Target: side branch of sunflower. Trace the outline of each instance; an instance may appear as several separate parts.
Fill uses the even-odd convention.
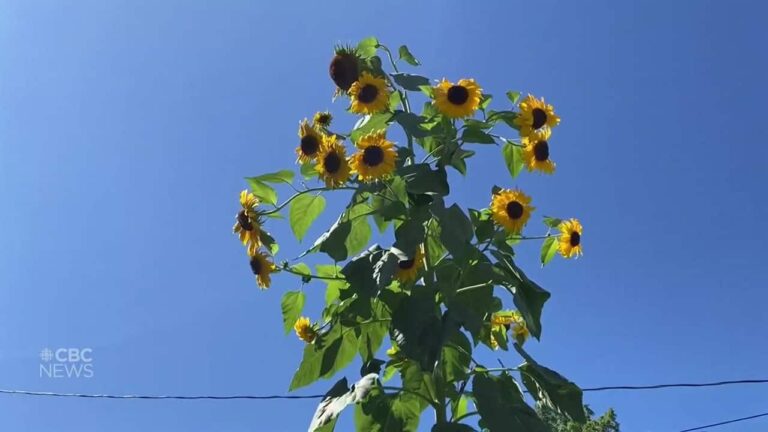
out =
[[[546,235],[528,235],[528,223],[536,210],[533,198],[517,187],[491,187],[487,208],[473,209],[445,202],[450,193],[449,168],[467,176],[474,144],[501,144],[503,160],[513,179],[523,170],[554,175],[556,165],[550,158],[552,132],[561,122],[553,106],[538,97],[509,91],[501,109],[491,109],[492,97],[472,78],[434,80],[400,70],[421,65],[406,45],[394,52],[374,38],[366,38],[355,46],[337,46],[328,71],[335,86],[334,99],[347,99],[346,112],[359,118],[351,131],[334,131],[334,112],[321,110],[299,122],[295,155],[304,181],[315,179],[321,186],[294,187],[294,171],[285,170],[248,178],[251,190],[242,192],[234,230],[245,248],[259,287],[268,288],[272,273],[280,271],[301,278],[302,284],[325,283],[325,302],[314,320],[306,311],[304,290],[285,291],[281,303],[285,333],[293,332],[304,345],[303,358],[291,382],[290,391],[333,376],[360,356],[362,377],[379,376],[383,382],[398,374],[406,391],[388,395],[380,385],[334,406],[353,391],[343,379],[335,384],[313,419],[311,430],[332,430],[339,412],[353,400],[357,430],[382,430],[384,418],[390,430],[416,430],[424,409],[435,409],[436,430],[475,430],[466,421],[479,415],[478,426],[491,431],[506,431],[511,423],[531,431],[544,431],[545,426],[524,399],[518,381],[530,391],[536,402],[552,406],[577,421],[585,419],[579,387],[532,359],[521,347],[532,337],[538,340],[542,333],[541,314],[550,293],[528,278],[515,261],[515,245],[522,240],[542,240],[541,263],[546,264],[557,254],[567,259],[581,256],[583,228],[579,220],[544,217]],[[354,191],[334,223],[302,254],[325,254],[331,262],[310,268],[305,262],[275,264],[278,243],[263,229],[266,218],[278,217],[286,208],[292,231],[300,241],[326,207],[325,193],[335,190]],[[481,345],[501,353],[513,347],[525,362],[519,368],[485,368],[473,355]],[[279,204],[274,185],[289,184],[296,192]],[[371,245],[371,221],[383,234],[389,245]],[[406,145],[398,144],[390,130],[395,123],[405,133]],[[385,54],[392,68],[387,73],[378,54]],[[380,358],[387,341],[386,358]]]

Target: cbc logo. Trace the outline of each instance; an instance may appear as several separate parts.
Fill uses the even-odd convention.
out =
[[[55,355],[54,357],[57,362],[65,363],[66,362],[73,363],[77,363],[81,362],[88,363],[92,362],[92,354],[93,350],[89,348],[82,349],[74,348],[60,348],[55,351]]]
[[[46,348],[40,352],[41,363],[39,371],[40,377],[57,378],[89,378],[93,377],[93,350],[90,348],[59,348],[54,350]]]

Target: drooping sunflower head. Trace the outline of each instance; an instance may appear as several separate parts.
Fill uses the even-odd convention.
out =
[[[317,332],[310,322],[309,318],[301,316],[303,317],[298,318],[294,325],[294,329],[299,339],[307,343],[312,343],[317,336]]]
[[[313,118],[313,126],[317,128],[327,129],[331,125],[333,117],[329,111],[323,111],[321,112],[316,112]]]
[[[238,235],[240,240],[244,246],[246,246],[249,252],[255,250],[262,245],[260,240],[261,230],[261,221],[255,208],[259,205],[259,201],[253,193],[243,190],[240,195],[240,201],[242,208],[236,215],[236,221],[233,227],[233,232]]]
[[[514,120],[514,124],[519,127],[520,136],[524,137],[529,135],[534,131],[547,127],[551,128],[557,126],[561,119],[555,114],[553,106],[545,102],[544,98],[538,99],[529,94],[520,102],[519,106],[520,110],[517,116]]]
[[[308,121],[305,118],[300,124],[298,132],[300,140],[299,146],[296,148],[297,162],[303,164],[315,159],[317,156],[321,146],[324,134],[320,132],[314,127],[309,125]]]
[[[268,257],[268,256],[257,249],[250,253],[250,267],[256,278],[257,283],[260,288],[263,289],[269,288],[271,281],[271,274],[275,269],[275,265]]]
[[[531,214],[535,207],[531,206],[531,198],[519,190],[502,189],[492,196],[491,211],[492,217],[497,224],[505,228],[507,232],[514,234],[519,234],[529,219]]]
[[[390,93],[384,78],[371,75],[367,72],[363,72],[359,80],[352,84],[349,89],[349,93],[351,100],[350,110],[354,113],[361,114],[372,114],[384,111],[388,106]]]
[[[396,269],[395,277],[399,282],[404,283],[412,282],[417,280],[419,271],[423,268],[424,257],[421,246],[417,247],[413,257],[403,260],[399,260]]]
[[[346,155],[346,149],[335,135],[326,135],[323,139],[323,143],[320,149],[317,159],[317,164],[315,168],[319,176],[325,183],[327,188],[335,188],[344,185],[349,179],[351,172],[350,165]]]
[[[357,173],[361,181],[366,182],[372,182],[389,176],[395,169],[395,163],[398,157],[394,144],[386,139],[385,131],[373,132],[360,138],[356,144],[358,151],[350,157],[353,171]]]
[[[521,345],[525,342],[529,335],[526,323],[521,314],[515,310],[508,310],[494,313],[491,318],[491,327],[492,331],[491,340],[491,345],[499,345],[493,334],[495,332],[506,334],[506,330],[511,330],[513,338]]]
[[[479,108],[482,96],[482,90],[473,79],[461,79],[456,85],[444,79],[438,85],[434,87],[434,104],[441,113],[447,117],[452,118],[460,118],[471,117],[478,108]]]
[[[555,170],[555,163],[550,159],[549,140],[551,133],[550,128],[544,128],[533,131],[530,135],[522,137],[521,142],[523,146],[523,158],[528,171],[538,170],[547,174],[552,174]]]
[[[563,221],[558,227],[561,233],[559,239],[558,252],[565,258],[577,257],[583,254],[581,243],[583,228],[580,222],[576,218],[565,221]]]
[[[360,63],[360,58],[357,54],[355,48],[340,46],[335,49],[335,54],[330,64],[329,70],[330,76],[337,87],[345,92],[349,90],[353,83],[359,79]]]

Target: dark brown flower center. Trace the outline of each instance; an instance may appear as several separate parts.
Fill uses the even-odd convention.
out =
[[[322,125],[328,125],[330,122],[331,116],[328,114],[320,114],[322,115],[318,116],[318,123]]]
[[[468,100],[469,96],[469,92],[465,87],[457,85],[453,85],[448,89],[447,93],[447,97],[448,101],[455,105],[463,105]]]
[[[574,231],[570,233],[570,245],[573,247],[577,247],[580,243],[580,235],[578,232]]]
[[[382,148],[374,145],[365,148],[363,152],[363,162],[368,166],[373,167],[377,166],[383,162],[384,158],[384,152]]]
[[[413,268],[415,261],[414,259],[409,259],[407,260],[400,260],[398,263],[398,267],[403,270],[407,270]]]
[[[507,204],[506,209],[507,214],[511,219],[516,220],[523,216],[524,208],[522,204],[517,201],[512,201]]]
[[[314,135],[309,134],[302,137],[300,147],[303,154],[307,156],[312,156],[316,154],[319,148],[319,139]]]
[[[536,142],[533,148],[533,152],[536,160],[540,162],[548,161],[549,155],[549,151],[548,142],[544,140]]]
[[[361,103],[367,104],[372,103],[376,98],[378,94],[379,90],[375,85],[371,84],[365,84],[360,90],[357,97],[358,101],[363,102]]]
[[[534,129],[538,129],[545,125],[547,120],[547,113],[543,109],[539,108],[534,108],[532,111],[532,120],[533,118],[532,127]]]
[[[261,272],[262,268],[262,264],[260,259],[256,256],[255,256],[251,258],[250,262],[250,266],[252,270],[252,271],[255,275],[259,275]]]
[[[237,219],[238,223],[242,229],[246,231],[250,231],[253,229],[253,225],[250,220],[250,219],[246,213],[245,210],[241,210],[237,215]]]
[[[357,62],[357,58],[351,54],[345,53],[334,56],[330,65],[330,75],[335,84],[341,89],[345,91],[349,90],[352,84],[359,79],[359,72]]]
[[[335,152],[331,152],[326,155],[323,161],[323,165],[326,172],[330,174],[334,174],[338,172],[341,166],[341,159],[339,155]]]

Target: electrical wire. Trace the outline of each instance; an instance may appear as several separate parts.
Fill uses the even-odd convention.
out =
[[[736,423],[757,418],[768,416],[768,412],[763,413],[746,417],[710,424],[682,430],[679,432],[691,432],[724,425]]]
[[[84,398],[119,399],[171,400],[275,400],[284,399],[288,400],[295,399],[321,399],[325,395],[224,395],[220,396],[212,395],[132,395],[65,393],[19,390],[0,389],[0,394],[38,396]],[[679,383],[638,386],[625,385],[583,388],[582,392],[616,391],[621,390],[633,391],[638,390],[651,390],[671,388],[690,388],[713,387],[729,385],[754,384],[763,384],[768,383],[768,379],[745,379],[702,383]]]

